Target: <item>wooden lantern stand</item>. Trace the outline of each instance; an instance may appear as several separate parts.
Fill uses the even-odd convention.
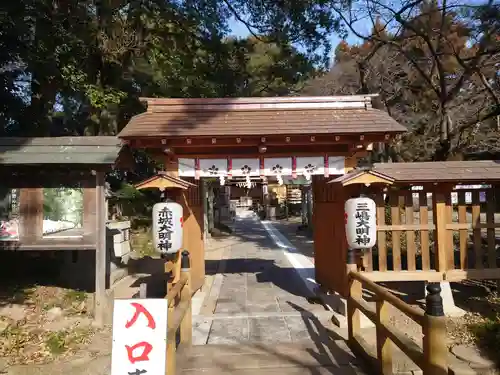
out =
[[[162,194],[162,201],[166,201],[170,196],[173,201],[177,201],[181,192],[195,186],[195,185],[191,183],[174,176],[172,172],[167,170],[166,172],[159,172],[157,175],[150,178],[135,185],[135,188],[139,190],[149,188],[154,188],[159,189]],[[179,281],[181,272],[181,258],[180,254],[181,250],[174,254],[166,254],[162,257],[165,261],[164,268],[167,286],[167,292]],[[168,190],[170,194],[166,194]]]

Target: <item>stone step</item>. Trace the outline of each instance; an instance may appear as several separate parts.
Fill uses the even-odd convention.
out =
[[[184,374],[190,374],[195,372],[225,374],[248,374],[256,372],[273,374],[288,373],[286,374],[304,373],[304,369],[312,369],[331,368],[327,371],[319,371],[318,374],[335,373],[330,370],[344,368],[347,374],[364,374],[359,368],[361,363],[354,356],[343,340],[336,340],[329,343],[328,348],[325,344],[303,343],[280,343],[263,345],[255,343],[238,345],[211,345],[195,346],[191,348],[179,358],[179,366]]]

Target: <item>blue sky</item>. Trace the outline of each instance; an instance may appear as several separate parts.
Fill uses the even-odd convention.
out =
[[[242,38],[248,37],[250,33],[244,24],[236,20],[233,17],[229,23],[232,31],[231,34],[237,37]],[[330,38],[331,44],[334,50],[337,45],[343,40],[336,35],[336,34],[332,34]],[[350,33],[346,41],[350,44],[359,43],[359,39]],[[362,28],[364,32],[370,31],[371,26],[365,28],[368,30],[364,31],[365,27]]]

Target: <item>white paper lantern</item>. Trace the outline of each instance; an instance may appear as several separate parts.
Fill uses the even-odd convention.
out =
[[[153,207],[153,241],[156,251],[163,254],[170,254],[178,252],[182,248],[183,230],[183,209],[180,204],[173,202],[162,202],[160,203],[156,203]]]
[[[345,223],[347,242],[350,249],[367,249],[373,247],[376,243],[377,232],[376,223],[376,204],[372,199],[364,197],[352,198],[346,201],[345,206]]]

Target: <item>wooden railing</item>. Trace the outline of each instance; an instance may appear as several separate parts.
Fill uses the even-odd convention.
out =
[[[491,188],[474,189],[466,190],[445,186],[436,190],[412,191],[405,187],[388,191],[388,202],[386,203],[381,192],[373,193],[377,204],[377,247],[364,251],[362,271],[372,281],[459,281],[466,279],[500,279],[500,255],[497,251],[497,235],[500,228],[500,222],[494,222],[498,210],[495,201],[495,189]],[[452,194],[456,200],[452,203]]]
[[[192,297],[189,252],[183,251],[181,257],[180,279],[167,291],[166,299],[168,300],[168,322],[167,345],[167,375],[176,375],[176,353],[178,349],[178,331],[180,335],[179,348],[192,345],[192,310],[191,301]]]
[[[427,285],[426,308],[425,312],[406,303],[401,300],[386,289],[376,284],[358,272],[349,272],[349,296],[347,300],[348,318],[348,342],[353,351],[371,361],[379,374],[386,375],[393,374],[393,366],[391,342],[398,346],[414,363],[422,369],[424,375],[446,375],[448,371],[447,359],[448,355],[446,335],[446,323],[443,311],[442,299],[440,295],[440,285],[432,283]],[[389,314],[389,304],[404,313],[422,327],[423,339],[423,345],[421,346],[391,324]],[[376,354],[372,351],[361,335],[360,320],[362,313],[376,325]],[[376,307],[373,306],[363,298],[363,288],[373,293],[376,301]]]

